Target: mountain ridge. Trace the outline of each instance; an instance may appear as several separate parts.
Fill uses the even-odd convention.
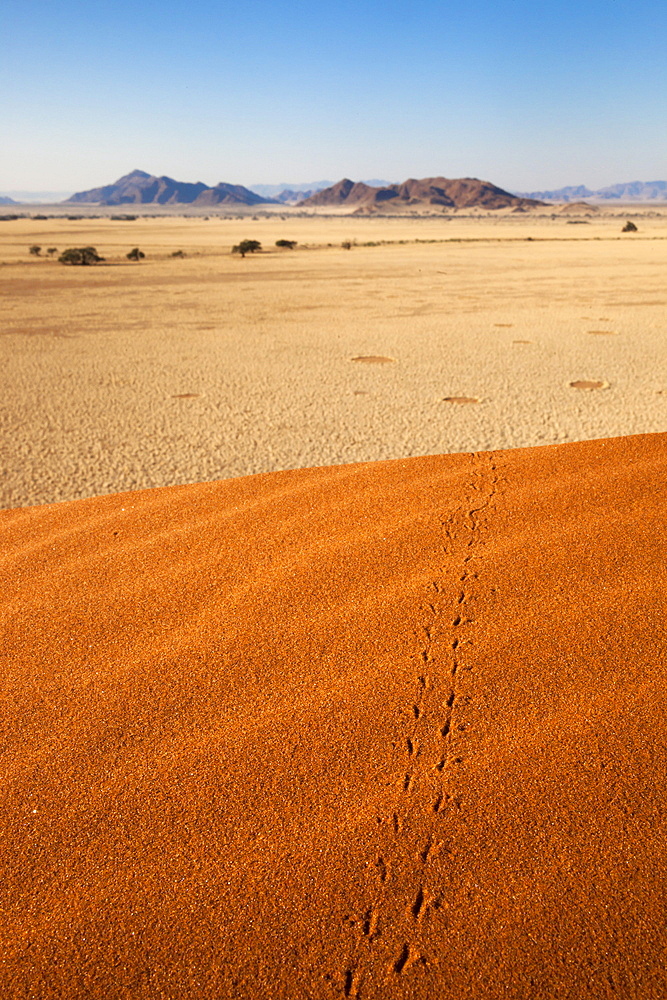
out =
[[[401,183],[377,187],[345,178],[330,187],[298,203],[299,207],[356,206],[356,212],[373,212],[380,207],[399,208],[425,206],[436,206],[453,209],[480,207],[495,209],[508,207],[519,208],[537,207],[544,203],[539,200],[515,195],[489,182],[473,178],[459,178],[431,177],[420,179],[411,178]]]
[[[234,185],[221,182],[212,188],[201,182],[194,183],[177,181],[164,175],[158,177],[136,169],[111,184],[76,193],[67,199],[65,203],[93,203],[110,206],[125,204],[189,204],[206,206],[221,204],[237,204],[252,205],[266,203],[273,203],[273,199],[264,198],[241,185]]]
[[[573,201],[585,198],[594,198],[602,200],[635,201],[646,201],[667,200],[667,181],[633,181],[611,185],[593,190],[584,185],[566,186],[559,189],[529,192],[513,192],[521,197],[534,198],[547,201]]]

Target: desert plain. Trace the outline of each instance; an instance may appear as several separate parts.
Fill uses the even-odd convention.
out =
[[[285,217],[20,220],[0,223],[0,283],[3,297],[5,510],[0,511],[0,682],[3,727],[0,763],[0,993],[12,1000],[657,1000],[667,996],[665,773],[667,765],[667,385],[664,276],[667,218],[633,210],[639,231],[621,235],[624,217],[614,214],[423,218]],[[82,269],[26,254],[30,246],[96,246],[106,264]],[[258,239],[267,251],[241,259],[230,248],[244,238]],[[134,265],[124,255],[137,245],[147,256]],[[275,248],[277,239],[297,239],[294,251]]]
[[[624,211],[599,208],[579,215],[569,205],[566,210],[424,218],[371,218],[313,214],[179,217],[168,212],[130,222],[101,218],[0,221],[0,290],[2,297],[2,506],[9,507],[294,468],[453,452],[529,446],[667,429],[667,353],[665,349],[667,214],[631,206],[639,231],[623,234]],[[47,247],[95,246],[107,263],[92,267],[68,267],[45,257]],[[229,252],[242,239],[258,239],[265,251],[242,258]],[[147,256],[136,264],[124,255],[137,245]],[[294,251],[274,247],[279,238],[298,241]],[[27,253],[32,244],[43,246],[40,258]]]

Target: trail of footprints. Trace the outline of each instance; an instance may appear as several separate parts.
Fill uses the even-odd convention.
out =
[[[431,817],[432,829],[417,854],[420,876],[413,896],[406,901],[405,918],[414,931],[397,946],[385,969],[387,979],[428,963],[418,946],[419,926],[431,910],[439,910],[443,900],[428,890],[428,866],[448,848],[438,837],[438,815],[449,810],[461,810],[461,798],[448,791],[448,772],[462,761],[452,740],[457,704],[470,702],[459,690],[462,645],[469,649],[473,641],[465,636],[465,628],[473,622],[466,614],[470,586],[479,576],[470,566],[480,534],[480,514],[492,503],[499,480],[494,462],[490,461],[486,469],[477,474],[480,485],[470,484],[471,502],[466,510],[461,509],[442,524],[444,541],[443,552],[449,560],[461,557],[459,581],[460,587],[452,603],[440,581],[431,582],[434,599],[426,604],[432,622],[422,626],[425,641],[420,653],[421,671],[416,678],[416,696],[408,716],[412,729],[405,739],[406,769],[399,788],[401,799],[389,822],[395,834],[400,834],[413,805],[411,800],[420,783],[430,774],[438,779],[438,790],[425,808]],[[376,903],[362,915],[361,932],[370,950],[382,936],[382,902],[385,888],[392,879],[391,865],[383,856],[375,861],[378,883]],[[344,972],[344,996],[353,1000],[363,1000],[365,969],[373,963],[373,952],[361,948],[358,963]],[[392,931],[392,914],[387,914],[384,921],[387,935]],[[436,754],[423,752],[425,742],[440,748]],[[437,603],[449,601],[451,620],[446,624],[446,610]],[[443,642],[449,646],[443,653]]]

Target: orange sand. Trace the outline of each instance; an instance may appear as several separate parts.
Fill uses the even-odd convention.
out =
[[[549,447],[284,472],[214,483],[124,494],[0,513],[4,720],[0,996],[36,1000],[302,1000],[413,1000],[659,999],[667,995],[664,794],[667,682],[664,613],[667,566],[667,435],[647,435]]]

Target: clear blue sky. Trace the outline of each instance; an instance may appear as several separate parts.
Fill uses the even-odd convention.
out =
[[[477,176],[516,190],[531,190],[583,182],[594,187],[621,181],[667,179],[667,4],[662,0],[559,0],[543,3],[524,0],[413,0],[308,1],[260,0],[140,0],[132,4],[94,0],[3,0],[0,16],[0,189],[78,190],[112,181],[135,167],[189,181],[251,183],[380,177],[391,181],[413,176]]]

